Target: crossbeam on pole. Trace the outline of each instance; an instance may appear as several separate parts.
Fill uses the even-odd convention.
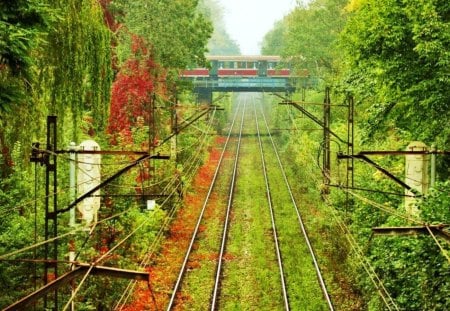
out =
[[[376,235],[404,236],[407,235],[409,236],[414,235],[418,235],[429,234],[431,230],[431,232],[443,238],[448,242],[450,242],[450,233],[444,230],[445,228],[449,228],[450,226],[442,224],[440,225],[418,226],[404,227],[376,227],[372,228],[372,232]]]
[[[80,275],[87,272],[92,267],[88,264],[77,264],[75,269],[70,271],[25,297],[4,309],[3,311],[9,311],[26,310],[26,307],[44,296],[48,293],[55,290],[71,281]],[[108,277],[122,278],[148,282],[150,276],[149,272],[135,271],[102,266],[94,266],[90,273],[93,275],[110,276]]]

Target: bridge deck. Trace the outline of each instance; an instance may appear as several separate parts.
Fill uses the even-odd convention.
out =
[[[192,80],[194,86],[194,90],[198,92],[210,91],[211,92],[291,92],[295,91],[295,85],[291,78],[259,77],[246,78],[244,77],[238,77],[234,78],[226,78],[208,79]]]

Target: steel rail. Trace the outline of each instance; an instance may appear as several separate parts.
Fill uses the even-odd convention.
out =
[[[171,298],[167,306],[166,311],[172,310],[175,304],[176,296],[179,290],[180,290],[181,284],[184,278],[188,261],[193,249],[194,244],[198,234],[201,223],[214,187],[226,152],[230,138],[231,138],[233,129],[238,115],[239,107],[236,110],[225,142],[215,171],[209,188],[206,196],[200,213],[198,217],[197,222],[192,235],[190,243],[187,250],[175,284],[172,290]]]
[[[178,209],[175,203],[169,210],[167,215],[163,221],[155,237],[152,241],[147,249],[149,251],[143,258],[139,266],[141,268],[148,266],[150,260],[154,254],[155,248],[164,235],[165,229]],[[185,175],[187,180],[191,180],[196,167],[199,167],[200,153],[206,142],[206,135],[205,131],[196,143],[196,152],[190,156],[190,158],[183,163],[189,163],[185,169]],[[114,310],[119,311],[123,309],[133,293],[136,285],[136,281],[130,281],[120,298],[113,309]],[[180,186],[181,181],[171,177],[167,185],[162,189],[162,193],[166,193],[169,188],[176,189]],[[207,132],[211,129],[216,110],[214,110],[209,122],[206,131]],[[172,190],[168,197],[171,197],[176,192]],[[152,292],[152,298],[156,306],[155,299]],[[180,198],[175,201],[179,202]]]
[[[264,177],[267,200],[271,218],[272,229],[279,270],[282,289],[283,300],[284,302],[285,310],[290,310],[289,301],[284,271],[283,268],[283,262],[280,248],[279,243],[278,234],[276,225],[272,199],[269,180],[264,153],[258,120],[255,104],[253,103],[257,134],[258,138],[260,154],[261,156],[262,168]]]
[[[212,311],[216,310],[218,302],[218,298],[220,294],[220,289],[222,272],[223,258],[227,242],[229,226],[230,214],[233,203],[235,185],[236,185],[238,162],[239,164],[239,157],[243,128],[245,112],[246,102],[244,102],[243,113],[242,112],[241,123],[238,139],[234,165],[233,170],[232,179],[230,185],[229,195],[227,207],[225,220],[224,224],[220,250],[216,271],[215,283],[211,299],[211,306],[210,310]]]
[[[300,228],[304,237],[306,243],[308,247],[319,282],[325,299],[327,303],[330,310],[335,311],[324,280],[313,248],[309,238],[308,234],[298,207],[295,200],[291,187],[288,180],[275,143],[271,134],[270,131],[267,120],[265,116],[264,111],[261,110],[261,114],[262,114],[267,131],[269,137],[279,165],[280,171],[282,174],[286,186],[292,202],[296,212]]]

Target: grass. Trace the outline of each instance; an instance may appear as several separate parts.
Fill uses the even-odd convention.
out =
[[[302,233],[300,227],[295,209],[290,198],[282,176],[278,168],[275,155],[269,156],[265,156],[269,171],[269,179],[271,186],[274,207],[274,211],[277,224],[281,251],[283,258],[288,294],[290,305],[293,310],[328,310],[328,308],[322,294],[312,262],[311,256],[307,247]],[[266,152],[269,152],[271,146],[266,142],[264,145]]]
[[[202,224],[201,231],[195,244],[195,249],[188,264],[188,270],[181,288],[182,305],[178,305],[176,309],[189,310],[207,310],[210,302],[210,297],[214,284],[214,276],[222,229],[222,224],[226,206],[228,190],[227,186],[231,177],[231,168],[218,175],[217,185],[213,194],[207,206]],[[228,156],[224,160],[223,165],[227,167],[231,167],[233,163],[233,159]],[[230,140],[230,144],[234,144],[233,140]]]
[[[234,202],[232,210],[228,244],[225,256],[221,293],[219,304],[219,310],[283,310],[280,276],[276,256],[260,158],[252,105],[247,105],[245,132],[242,140],[240,161]],[[290,305],[292,310],[329,310],[323,297],[312,261],[299,226],[296,213],[286,189],[284,182],[267,136],[263,136],[263,141],[268,169],[279,239],[282,255]],[[301,213],[306,225],[322,269],[326,273],[325,277],[337,310],[356,310],[360,305],[342,266],[336,262],[342,254],[331,235],[337,232],[336,228],[331,224],[325,208],[320,202],[320,195],[309,180],[302,180],[298,173],[299,168],[291,167],[295,163],[284,161],[289,179]],[[189,263],[188,273],[182,286],[181,299],[176,309],[185,310],[208,310],[214,281],[217,257],[226,207],[230,179],[234,157],[228,156],[224,164],[228,168],[220,173],[216,190],[207,209],[202,227],[202,231],[195,245],[196,249]],[[345,303],[346,294],[350,296],[351,302]],[[260,122],[260,127],[265,133],[265,126]]]
[[[243,138],[242,142],[237,185],[233,207],[233,215],[229,235],[228,252],[232,259],[225,262],[220,310],[278,310],[283,309],[283,304],[281,290],[281,283],[274,248],[269,212],[262,172],[257,137],[249,135]],[[255,134],[255,123],[247,119],[245,134]],[[247,115],[252,116],[247,109]]]

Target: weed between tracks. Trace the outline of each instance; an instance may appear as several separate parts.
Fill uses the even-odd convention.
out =
[[[272,232],[258,150],[255,136],[247,135],[244,139],[241,150],[242,154],[239,167],[239,176],[233,209],[226,256],[224,266],[220,303],[220,310],[283,310],[281,283],[274,249]],[[283,180],[278,171],[278,166],[272,156],[266,159],[268,166],[276,219],[290,301],[292,310],[327,310],[311,261],[306,249],[292,205],[283,193]],[[164,309],[167,304],[184,255],[191,236],[192,230],[203,202],[215,164],[220,154],[219,148],[212,148],[209,160],[199,171],[192,190],[185,198],[186,205],[178,214],[174,221],[167,241],[163,244],[161,255],[154,259],[154,263],[151,268],[151,282],[159,310]],[[220,176],[216,189],[221,189],[212,195],[210,205],[215,208],[207,208],[195,252],[188,263],[188,270],[175,310],[207,310],[209,305],[218,250],[218,240],[221,234],[221,224],[226,206],[229,176],[225,173]],[[337,250],[332,236],[335,229],[331,228],[325,211],[320,208],[319,194],[310,183],[304,183],[298,178],[294,181],[295,174],[291,172],[288,175],[300,208],[303,215],[328,285],[337,310],[358,310],[358,299],[352,289],[349,281],[335,261],[341,251]],[[137,301],[131,310],[155,310],[145,285],[142,290],[136,293]],[[264,147],[269,152],[269,146],[265,140]],[[227,160],[232,161],[231,156],[227,153]]]
[[[150,286],[154,296],[154,302],[148,287],[140,282],[134,296],[134,302],[122,310],[128,311],[149,310],[165,310],[170,298],[171,292],[179,272],[187,248],[188,248],[195,225],[205,197],[209,188],[220,154],[224,140],[222,137],[218,137],[215,142],[214,147],[211,148],[208,160],[200,167],[189,191],[184,198],[184,207],[179,210],[171,224],[166,238],[162,244],[159,253],[153,258],[152,263],[148,270],[150,273]],[[182,291],[178,296],[178,307],[191,304],[192,298],[186,291]],[[200,260],[194,260],[189,263],[188,270],[194,270],[200,266]],[[205,256],[210,261],[214,261],[213,257]],[[203,225],[200,231],[207,230]],[[212,196],[210,200],[214,201],[217,199]]]
[[[184,295],[190,295],[192,299],[187,302],[183,302],[183,305],[177,304],[175,310],[207,310],[210,302],[210,298],[214,285],[214,278],[218,256],[228,196],[228,185],[230,181],[232,170],[231,168],[234,161],[234,157],[231,152],[225,152],[222,166],[227,169],[221,169],[217,179],[215,187],[205,211],[203,222],[204,230],[198,236],[195,249],[189,261],[189,265],[191,268],[186,275],[181,290]],[[225,254],[225,261],[233,260],[234,256],[229,254]],[[231,138],[229,143],[230,147],[235,145],[235,138]]]
[[[220,310],[283,310],[280,280],[274,247],[269,213],[263,176],[261,172],[261,163],[256,137],[245,137],[242,142],[241,154],[237,184],[229,237],[228,252],[235,256],[234,260],[226,262],[224,266],[224,274]]]

